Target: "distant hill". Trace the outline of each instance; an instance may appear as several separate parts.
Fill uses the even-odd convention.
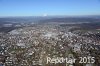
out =
[[[35,16],[37,17],[12,17],[0,18],[0,23],[10,23],[8,22],[13,23],[25,23],[36,22],[40,20],[43,20],[51,17],[39,17]]]
[[[37,23],[52,23],[53,22],[62,23],[60,22],[65,23],[72,23],[70,22],[74,23],[73,22],[75,23],[84,22],[82,23],[87,22],[100,22],[100,16],[80,16],[74,17],[60,16],[45,16],[47,17],[39,16],[31,16],[29,17],[12,17],[0,18],[0,24],[9,23],[32,23],[30,22]]]
[[[63,18],[54,18],[42,20],[39,21],[42,23],[50,23],[51,22],[62,23],[60,22],[65,23],[85,23],[88,22],[86,23],[90,22],[89,23],[93,22],[91,23],[96,22],[100,22],[100,21],[99,17],[98,19],[93,17],[89,18],[91,17],[65,17]]]

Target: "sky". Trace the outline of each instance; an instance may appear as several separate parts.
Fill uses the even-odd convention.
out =
[[[100,15],[100,0],[0,0],[0,16],[45,16],[50,15],[48,16],[63,15],[69,16],[82,15]]]

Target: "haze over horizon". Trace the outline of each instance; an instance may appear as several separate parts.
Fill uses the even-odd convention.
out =
[[[69,16],[73,16],[88,15],[100,15],[100,0],[0,0],[0,17],[15,16],[54,16],[58,15]]]

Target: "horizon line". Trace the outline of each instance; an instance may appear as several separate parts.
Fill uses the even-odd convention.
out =
[[[49,15],[45,16],[41,15],[36,15],[38,16],[0,16],[0,18],[4,18],[11,17],[80,17],[93,16],[100,16],[100,15]]]

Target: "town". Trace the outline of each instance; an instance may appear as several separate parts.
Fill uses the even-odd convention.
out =
[[[99,42],[100,35],[100,31],[97,29],[94,31],[90,29],[91,30],[82,29],[81,27],[74,24],[66,24],[57,23],[53,24],[33,24],[33,27],[32,24],[19,28],[12,30],[7,33],[1,32],[0,35],[0,64],[3,66],[59,66],[83,66],[81,65],[85,66],[89,65],[91,66],[95,66],[100,64],[100,40]],[[69,58],[73,59],[74,58],[75,63],[55,63],[48,63],[47,65],[47,57],[53,58],[62,57],[64,58],[69,57],[69,53],[70,54],[73,56]],[[89,57],[93,57],[95,58],[91,59],[95,61],[92,63],[79,63],[80,60],[82,60],[78,57]],[[79,29],[74,29],[77,28]]]

